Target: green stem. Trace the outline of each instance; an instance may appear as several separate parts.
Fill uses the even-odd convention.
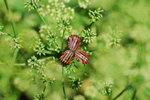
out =
[[[62,64],[62,79],[63,79],[62,83],[62,87],[65,100],[68,100],[65,89],[64,78],[64,66]],[[63,30],[62,39],[64,39],[64,36],[65,30]],[[61,46],[63,52],[63,40],[62,42],[62,45]]]
[[[16,38],[18,34],[16,33],[15,26],[14,22],[11,21],[12,31],[13,29],[14,37]]]
[[[7,0],[4,0],[4,1],[7,11],[9,11],[9,6],[8,8]]]
[[[91,22],[91,23],[87,25],[79,34],[80,35],[83,31],[83,30],[87,30],[88,28],[92,28],[90,27],[96,22]]]
[[[47,50],[44,50],[44,53],[48,54],[52,54],[52,52]]]
[[[137,91],[135,88],[133,92],[132,99],[130,100],[135,100],[135,98]]]
[[[112,100],[112,96],[110,95],[108,95],[108,100]]]
[[[52,57],[48,57],[39,59],[37,60],[41,62],[52,59]],[[25,63],[18,63],[14,64],[14,66],[27,66],[27,64]],[[4,65],[5,63],[0,62],[1,65]]]
[[[63,79],[62,83],[62,87],[65,100],[68,100],[65,89],[64,78],[64,67],[62,65],[62,75]]]
[[[36,11],[39,16],[45,25],[47,25],[46,21],[45,20],[40,14],[37,8],[35,8]]]
[[[40,98],[40,100],[44,100],[45,96],[45,92],[47,87],[46,84],[45,82],[44,87],[42,91],[42,98]]]
[[[17,34],[15,29],[15,25],[13,21],[10,21],[11,25],[14,35],[12,36],[17,37]],[[8,5],[7,0],[4,0],[5,5],[8,13],[10,13],[10,10]]]
[[[18,35],[15,29],[15,25],[13,21],[10,21],[11,26],[14,34],[13,36],[15,39]],[[16,60],[19,49],[17,47],[14,52],[13,59],[14,63]],[[7,0],[4,0],[5,5],[8,13],[10,13],[10,10],[8,6]],[[12,35],[11,34],[11,36],[12,36]]]
[[[16,60],[19,50],[17,47],[14,52],[13,59],[14,62],[16,62]]]
[[[114,100],[118,99],[124,92],[131,88],[131,85],[129,85],[126,87],[115,97],[112,99]]]
[[[62,35],[62,40],[64,39],[64,35],[65,31],[64,29]],[[63,41],[62,42],[62,45],[61,46],[63,52]]]
[[[52,59],[52,57],[48,57],[39,59],[37,60],[41,62]],[[27,64],[25,63],[15,63],[14,66],[27,66]],[[0,65],[4,65],[8,63],[0,62]]]
[[[52,59],[51,55],[50,57],[45,57],[37,60],[41,62],[44,61]]]
[[[86,29],[91,28],[91,26],[96,22],[92,22],[83,29]]]
[[[38,10],[36,7],[35,9],[40,18],[47,27],[48,25],[45,20],[43,16],[42,17]],[[47,29],[46,28],[47,33],[49,33],[51,32]],[[54,42],[57,46],[59,45],[55,42]],[[54,40],[55,41],[55,37]]]
[[[47,27],[48,25],[45,20],[43,16],[42,17],[38,10],[36,7],[35,9],[40,18]],[[46,29],[49,34],[51,32],[47,29]]]
[[[13,65],[17,66],[26,66],[26,64],[24,63],[17,63]]]
[[[42,17],[38,10],[39,9],[35,8],[37,13],[45,25],[48,26],[44,18],[43,19],[43,15]],[[46,27],[47,33],[51,33],[50,32]]]

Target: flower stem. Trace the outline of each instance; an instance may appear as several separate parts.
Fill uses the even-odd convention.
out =
[[[84,27],[84,29],[82,29],[82,31],[78,34],[80,35],[83,31],[83,30],[87,30],[87,29],[91,28],[91,26],[96,22],[91,22],[91,23]]]
[[[68,100],[65,89],[64,78],[64,67],[62,65],[62,79],[63,77],[62,86],[63,92],[65,100]]]
[[[65,89],[64,78],[64,66],[62,64],[62,79],[63,79],[62,83],[62,87],[65,100],[68,100]],[[63,30],[62,36],[62,40],[64,37],[65,30]],[[63,41],[62,42],[62,45],[61,46],[63,52]]]
[[[13,61],[16,62],[17,55],[19,51],[19,49],[17,48],[15,48],[13,57]]]
[[[111,98],[113,97],[110,95],[108,95],[108,100],[113,100]]]
[[[17,63],[13,65],[17,66],[26,66],[26,64],[24,63]]]
[[[14,36],[10,35],[11,36],[14,38],[16,38],[18,35],[15,28],[15,23],[12,21],[10,21],[11,26],[14,34],[12,35]],[[19,49],[17,48],[16,47],[14,52],[13,59],[14,63],[16,60]],[[8,13],[10,13],[10,10],[8,5],[7,0],[4,0],[5,5]]]
[[[7,11],[9,11],[9,6],[8,8],[7,0],[4,0],[4,1]]]
[[[46,61],[52,59],[53,59],[50,55],[49,57],[45,57],[40,59],[37,60],[41,62]]]
[[[35,8],[36,13],[38,14],[40,18],[47,27],[48,25],[45,20],[44,18],[39,12],[37,8]],[[47,33],[52,33],[47,29],[46,29]],[[55,41],[55,37],[54,39],[54,43],[58,46],[58,45]]]
[[[132,99],[130,100],[135,100],[135,98],[137,91],[135,88],[133,92]]]
[[[38,10],[39,9],[35,8],[36,11],[39,16],[45,25],[47,25],[47,24],[44,18],[43,19],[43,15],[42,17]]]
[[[64,36],[65,30],[63,30],[62,37],[62,39],[64,39]],[[62,45],[61,46],[63,52],[63,41],[62,42]]]
[[[129,85],[125,87],[117,96],[112,99],[112,100],[116,100],[117,99],[126,91],[131,88],[133,87],[130,85]]]
[[[91,28],[91,26],[96,22],[92,22],[83,29],[86,29]]]
[[[15,28],[15,25],[13,21],[10,21],[11,25],[14,35],[15,38],[17,35]],[[8,5],[7,0],[4,0],[5,5],[8,13],[10,13],[10,10]]]

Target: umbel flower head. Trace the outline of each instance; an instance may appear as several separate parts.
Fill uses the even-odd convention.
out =
[[[82,41],[79,37],[78,35],[71,35],[69,38],[68,44],[68,48],[71,50],[66,50],[62,55],[60,58],[60,61],[66,64],[70,64],[74,58],[75,56],[77,60],[78,61],[84,64],[88,64],[90,60],[90,56],[88,54],[81,50],[79,50],[80,46],[82,42]]]

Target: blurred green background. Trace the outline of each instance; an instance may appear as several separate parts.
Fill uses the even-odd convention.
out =
[[[78,69],[74,67],[75,73],[70,75],[82,78],[82,86],[77,90],[69,88],[71,87],[65,82],[66,92],[70,100],[110,100],[110,98],[113,98],[123,90],[127,86],[131,86],[117,100],[150,100],[150,0],[91,0],[86,10],[75,5],[78,5],[77,0],[72,0],[68,3],[65,4],[75,9],[75,14],[73,20],[71,24],[73,31],[73,33],[78,34],[89,22],[89,17],[87,11],[96,9],[100,7],[105,10],[101,22],[97,22],[91,27],[97,35],[93,42],[88,45],[89,50],[95,50],[92,52],[90,64],[84,66],[77,62]],[[42,92],[43,87],[40,80],[38,75],[33,76],[34,73],[31,68],[27,66],[15,65],[13,59],[14,49],[12,48],[11,39],[7,36],[0,36],[0,100],[32,100],[34,96]],[[34,54],[33,48],[36,42],[39,37],[39,28],[42,24],[42,22],[38,15],[34,11],[29,12],[24,6],[25,0],[8,0],[8,4],[10,9],[11,9],[11,13],[8,13],[3,0],[0,0],[0,26],[4,26],[2,32],[12,33],[11,25],[9,22],[10,19],[15,22],[15,26],[20,38],[22,47],[18,53],[16,61],[18,63],[26,63],[29,58]],[[61,65],[58,61],[48,60],[45,65],[46,71],[44,72],[47,77],[55,81],[52,85],[48,85],[46,89],[45,96],[45,100],[64,100],[62,89],[61,78]],[[47,23],[48,22],[50,27],[55,27],[54,20],[46,16]],[[119,42],[116,46],[113,41]],[[133,96],[135,93],[135,97]]]

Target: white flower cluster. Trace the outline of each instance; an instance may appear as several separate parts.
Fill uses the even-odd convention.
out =
[[[91,0],[78,0],[78,3],[80,7],[86,9],[89,4],[89,1]]]
[[[83,42],[87,43],[91,43],[96,37],[96,33],[91,30],[92,29],[86,29],[88,30],[83,30],[83,32],[84,36],[82,37],[84,37]]]
[[[106,42],[108,46],[120,46],[121,38],[120,39],[121,35],[121,32],[117,30],[119,29],[116,28],[112,28],[108,29],[111,31],[106,35]]]
[[[25,3],[25,8],[26,8],[30,11],[31,11],[38,8],[40,5],[40,3],[39,5],[40,0],[27,0]]]
[[[99,8],[93,11],[91,9],[89,12],[90,19],[91,17],[91,22],[95,22],[99,20],[103,17],[102,12],[103,14],[103,9]]]
[[[20,49],[22,47],[20,43],[21,42],[19,37],[15,37],[17,38],[12,38],[12,45],[13,43],[12,47],[18,49]]]
[[[36,44],[34,48],[34,51],[39,55],[45,55],[45,51],[44,53],[45,49],[45,45],[40,41],[42,40],[39,39]]]

